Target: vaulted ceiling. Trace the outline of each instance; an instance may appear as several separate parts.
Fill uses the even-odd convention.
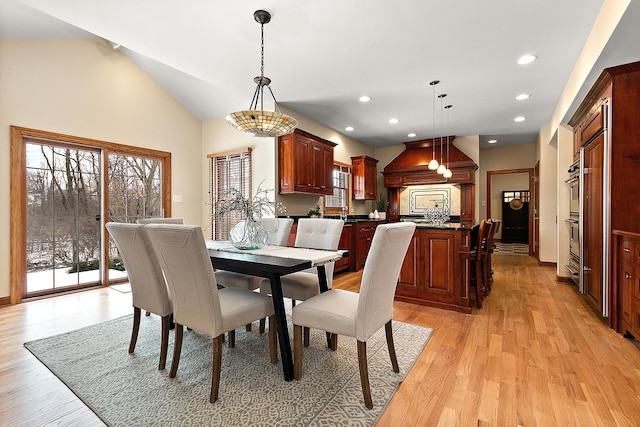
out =
[[[406,141],[442,135],[480,135],[482,148],[488,139],[496,138],[503,144],[534,142],[541,126],[547,124],[599,12],[604,0],[467,0],[453,1],[411,0],[391,2],[387,0],[302,2],[298,0],[230,1],[192,0],[185,2],[145,0],[0,0],[0,38],[69,38],[97,37],[122,45],[121,50],[201,120],[212,119],[249,106],[255,87],[252,79],[260,74],[260,25],[253,20],[253,11],[263,8],[272,14],[272,21],[265,25],[265,75],[272,79],[272,88],[279,103],[374,147],[395,145]],[[590,78],[593,82],[603,67],[640,59],[627,40],[639,40],[637,0],[633,0]],[[515,62],[523,54],[534,54],[539,59],[525,66]],[[532,96],[520,102],[514,98],[521,92]],[[364,94],[372,98],[365,104],[357,99]],[[431,80],[441,80],[434,88],[428,84]],[[518,115],[527,118],[521,122],[513,121]],[[454,105],[447,113],[441,106]],[[436,96],[446,92],[442,101]]]

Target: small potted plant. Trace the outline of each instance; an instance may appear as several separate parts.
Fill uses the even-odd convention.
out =
[[[312,218],[320,218],[321,214],[320,211],[320,207],[318,203],[316,206],[308,211],[308,216]]]
[[[386,212],[388,204],[387,200],[383,197],[385,196],[381,196],[377,199],[376,204],[376,210],[378,211],[379,219],[384,220],[386,220]]]

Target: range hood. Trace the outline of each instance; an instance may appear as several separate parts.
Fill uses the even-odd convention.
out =
[[[443,142],[441,155],[439,138],[405,142],[405,150],[401,153],[383,169],[384,186],[388,188],[401,187],[413,185],[440,184],[444,183],[459,184],[474,184],[475,178],[475,172],[478,168],[474,161],[451,143],[449,143],[449,161],[448,166],[454,175],[448,179],[444,178],[435,171],[428,168],[428,163],[432,159],[434,147],[436,159],[447,159],[447,142]],[[444,137],[444,140],[453,141],[454,136]]]

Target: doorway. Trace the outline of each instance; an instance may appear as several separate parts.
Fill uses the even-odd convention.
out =
[[[104,225],[107,221],[135,222],[139,218],[170,215],[170,193],[171,153],[11,126],[11,272],[10,303],[18,303],[24,298],[37,297],[102,285],[107,285],[128,280],[114,245],[110,241]]]

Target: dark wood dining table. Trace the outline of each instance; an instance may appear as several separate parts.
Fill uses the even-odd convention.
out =
[[[271,287],[280,350],[285,381],[291,381],[293,377],[293,360],[280,277],[284,275],[304,270],[313,266],[313,262],[307,259],[299,258],[288,258],[258,254],[252,251],[232,252],[220,249],[209,248],[208,252],[214,269],[231,271],[269,279]],[[328,290],[325,267],[322,263],[317,266],[319,281],[320,291],[324,292]],[[331,251],[339,253],[343,257],[349,254],[345,251]],[[296,248],[287,248],[293,250]]]

